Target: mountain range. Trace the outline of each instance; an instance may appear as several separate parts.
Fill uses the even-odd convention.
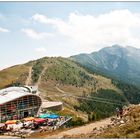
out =
[[[84,67],[93,72],[96,72],[102,75],[103,75],[115,78],[124,82],[138,86],[140,85],[140,49],[135,48],[130,46],[123,47],[119,45],[114,45],[110,47],[106,47],[102,49],[97,52],[95,52],[88,54],[85,53],[69,57],[71,58],[71,59],[80,64]]]

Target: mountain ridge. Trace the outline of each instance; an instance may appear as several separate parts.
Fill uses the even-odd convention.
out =
[[[133,85],[139,86],[140,82],[140,68],[140,62],[138,61],[140,58],[140,49],[135,48],[130,46],[124,47],[123,47],[119,45],[114,45],[110,47],[106,47],[96,52],[91,53],[89,54],[85,54],[87,53],[72,56],[69,58],[76,62],[89,69],[94,72],[100,72],[106,75],[117,78],[119,81],[120,79],[124,82],[126,82],[130,84],[135,84]]]

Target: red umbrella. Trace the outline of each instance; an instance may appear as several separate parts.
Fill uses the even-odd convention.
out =
[[[35,118],[34,121],[39,123],[43,123],[42,122],[46,121],[46,119],[40,118]]]

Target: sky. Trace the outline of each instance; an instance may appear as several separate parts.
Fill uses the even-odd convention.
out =
[[[67,57],[81,53],[90,53],[94,51],[97,51],[104,47],[113,45],[118,44],[124,46],[133,46],[140,49],[140,2],[0,2],[0,61],[0,70],[10,66],[23,63],[40,58],[46,56],[58,56]]]

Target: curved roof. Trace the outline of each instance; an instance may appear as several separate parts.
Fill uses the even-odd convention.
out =
[[[25,87],[7,87],[9,88],[5,88],[0,90],[0,94],[2,94],[4,92],[19,91],[20,93],[20,91],[29,92],[29,89]]]
[[[30,95],[32,95],[37,96],[37,95],[30,93],[29,92],[27,88],[25,87],[11,87],[7,88],[0,90],[0,104],[3,104],[10,101],[14,100],[23,96]]]

